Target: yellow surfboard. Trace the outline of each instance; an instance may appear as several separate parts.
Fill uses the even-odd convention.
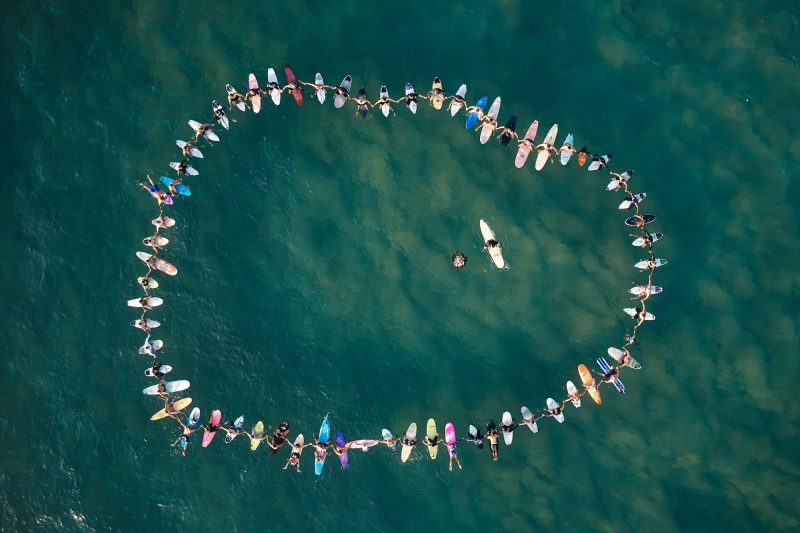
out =
[[[264,425],[262,421],[258,421],[254,427],[252,434],[255,438],[251,438],[250,443],[250,447],[253,452],[258,448],[261,443],[261,437],[263,437],[264,431]]]
[[[178,412],[187,407],[192,403],[192,398],[188,397],[184,397],[186,398],[181,398],[172,403],[173,412]],[[163,408],[151,416],[149,420],[156,421],[167,417],[168,415],[166,408]]]
[[[595,384],[595,380],[588,368],[583,364],[578,365],[578,371],[583,384],[596,404],[600,405],[602,401],[599,390]]]
[[[426,436],[429,441],[433,441],[434,437],[438,437],[438,433],[436,429],[436,424],[434,418],[429,418],[427,423],[427,427]],[[431,459],[436,459],[438,452],[438,442],[436,446],[426,446],[430,455]]]

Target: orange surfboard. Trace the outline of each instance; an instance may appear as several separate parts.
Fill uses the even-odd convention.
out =
[[[583,364],[578,365],[578,371],[583,384],[596,404],[600,405],[602,403],[602,399],[600,393],[595,384],[595,380],[588,368]]]

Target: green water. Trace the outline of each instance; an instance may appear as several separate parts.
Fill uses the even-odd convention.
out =
[[[480,5],[295,2],[243,5],[212,2],[108,4],[57,2],[16,5],[2,16],[5,181],[0,230],[3,315],[0,528],[5,531],[265,530],[433,530],[442,528],[571,531],[797,530],[800,514],[796,384],[798,380],[797,186],[800,11],[794,3],[694,2],[571,2],[569,6],[510,1]],[[384,448],[352,453],[348,472],[330,458],[323,478],[314,477],[311,452],[305,451],[302,474],[280,470],[289,451],[250,453],[243,439],[202,450],[196,439],[183,459],[169,445],[178,432],[172,424],[148,422],[158,403],[141,395],[147,358],[135,354],[143,335],[127,325],[142,265],[134,256],[154,217],[154,203],[134,185],[148,172],[158,176],[177,155],[173,140],[191,134],[185,120],[207,118],[212,96],[223,100],[226,81],[243,90],[250,70],[266,82],[266,68],[289,61],[302,80],[320,71],[334,84],[347,74],[374,99],[384,82],[395,97],[409,79],[423,93],[437,74],[450,92],[467,82],[467,100],[502,94],[501,122],[516,112],[520,130],[536,117],[542,130],[555,121],[593,151],[614,153],[616,169],[634,168],[633,190],[649,192],[643,211],[658,214],[656,254],[671,260],[655,278],[665,289],[648,307],[659,318],[640,333],[642,372],[625,374],[626,397],[605,388],[603,405],[569,409],[563,426],[543,420],[535,437],[523,428],[494,464],[487,451],[461,444],[462,471],[448,472],[444,452],[434,464],[419,451],[404,465]],[[630,321],[622,312],[640,253],[630,246],[617,195],[605,192],[605,175],[552,164],[540,175],[513,167],[514,150],[480,143],[456,120],[423,104],[415,117],[399,105],[396,117],[356,119],[353,108],[336,109],[310,99],[299,109],[287,96],[277,109],[266,99],[260,116],[231,112],[238,121],[198,166],[191,200],[179,202],[166,256],[181,272],[158,293],[167,303],[154,312],[174,379],[186,378],[205,419],[212,408],[274,427],[283,417],[309,438],[326,412],[347,437],[377,437],[382,426],[400,432],[412,421],[453,420],[458,430],[563,395],[563,382],[578,379],[574,368],[617,344]],[[504,243],[510,270],[494,270],[481,249],[478,219],[488,219]],[[447,264],[455,248],[469,255],[468,268],[458,273]]]

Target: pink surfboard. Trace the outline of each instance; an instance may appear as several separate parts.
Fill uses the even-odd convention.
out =
[[[216,429],[213,431],[209,431],[206,429],[203,436],[202,447],[204,448],[208,446],[214,437],[217,431]],[[215,426],[219,426],[221,418],[221,410],[214,410],[211,415],[209,422],[210,425]]]
[[[261,108],[261,97],[259,93],[259,88],[258,83],[254,74],[250,72],[248,82],[248,86],[250,90],[256,91],[256,93],[251,95],[250,98],[251,103],[254,113],[259,113]]]
[[[445,440],[446,444],[450,445],[456,443],[456,436],[453,424],[450,422],[448,422],[445,427]]]
[[[521,144],[517,153],[515,160],[515,164],[516,168],[522,168],[526,162],[529,155],[533,147],[535,138],[538,128],[538,120],[534,120],[528,129],[524,137],[530,144],[526,143]]]

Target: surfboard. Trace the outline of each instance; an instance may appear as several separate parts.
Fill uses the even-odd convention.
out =
[[[186,380],[175,380],[177,381],[168,382],[164,384],[165,391],[170,394],[188,389],[190,386],[190,382]],[[159,385],[153,385],[146,388],[141,392],[146,395],[155,395],[159,394],[158,389]]]
[[[370,439],[358,439],[350,442],[350,449],[360,449],[364,452],[367,452],[370,448],[380,444],[380,440]]]
[[[212,105],[212,112],[214,115],[214,119],[218,121],[226,130],[229,129],[229,120],[225,114],[224,109],[218,102],[217,100],[212,100],[211,107]]]
[[[647,193],[640,193],[633,195],[629,195],[619,204],[618,209],[623,210],[628,209],[631,207],[640,203],[647,197]]]
[[[272,101],[274,105],[279,105],[281,100],[282,93],[282,89],[279,83],[274,69],[270,67],[267,71],[268,80],[267,85],[265,92],[270,95]]]
[[[613,371],[611,367],[603,356],[597,358],[597,365],[605,375]],[[626,394],[626,388],[617,375],[616,379],[611,382],[618,391],[622,394]]]
[[[165,237],[156,234],[143,239],[143,243],[145,246],[158,247],[164,247],[169,243],[169,239]],[[151,277],[150,279],[155,282]],[[157,281],[156,284],[157,287]]]
[[[468,433],[470,437],[470,439],[474,442],[478,449],[483,449],[484,445],[482,438],[477,428],[473,425],[469,425]]]
[[[500,245],[486,249],[490,255],[490,256],[496,267],[501,269],[505,267],[505,263]],[[484,244],[491,240],[496,240],[495,235],[493,231],[485,220],[481,219],[479,224],[480,224],[481,233],[484,240]]]
[[[243,112],[246,110],[246,106],[244,102],[239,96],[235,104],[238,109]],[[229,95],[233,95],[237,92],[234,87],[230,84],[226,84],[226,91]]]
[[[595,171],[599,169],[603,165],[608,163],[612,158],[612,154],[606,154],[598,156],[587,168],[588,171]]]
[[[647,247],[647,242],[644,237],[639,237],[632,241],[632,245],[638,247]],[[651,233],[652,243],[656,242],[663,237],[663,233]]]
[[[455,101],[451,103],[450,110],[451,116],[455,116],[459,112],[463,105],[459,102]],[[467,89],[466,84],[462,84],[455,94],[463,99],[465,96]]]
[[[173,276],[177,275],[177,269],[173,265],[162,259],[154,256],[146,252],[138,251],[137,250],[136,254],[139,259],[146,263],[152,258],[155,258],[154,264],[155,268],[160,271],[168,275]]]
[[[636,263],[634,266],[639,269],[643,270],[647,270],[653,268],[657,268],[668,264],[668,260],[660,258],[656,258],[654,261],[654,266],[651,268],[649,260],[642,260]]]
[[[438,437],[438,433],[436,427],[435,421],[433,418],[429,418],[427,422],[426,432],[426,436],[428,440],[432,440],[436,437]],[[433,447],[426,445],[429,454],[431,459],[436,459],[438,452],[438,443],[437,446],[433,446]]]
[[[172,407],[174,412],[179,412],[190,405],[192,403],[192,399],[189,397],[184,397],[186,398],[181,398],[173,402]],[[156,421],[167,417],[168,415],[165,407],[155,413],[150,418],[151,421]]]
[[[349,462],[348,451],[346,450],[339,456],[340,464],[343,470],[349,468]],[[347,443],[342,432],[337,432],[335,441],[337,446],[343,449]]]
[[[643,285],[631,287],[628,292],[635,296],[641,296],[647,294],[648,287]],[[649,286],[651,296],[663,292],[663,287],[654,285]]]
[[[293,83],[295,86],[295,88],[291,90],[291,94],[294,100],[298,105],[302,105],[304,101],[303,91],[301,85],[298,81],[291,69],[290,65],[286,64],[284,67],[284,72],[288,83]]]
[[[405,434],[405,439],[409,441],[415,441],[417,432],[417,427],[416,423],[411,423],[408,428]],[[402,443],[401,460],[404,464],[410,456],[413,446]]]
[[[626,355],[630,355],[628,351],[614,347],[609,347],[606,352],[619,364],[623,364],[624,359]],[[640,363],[631,356],[629,360],[625,365],[629,368],[636,370],[642,369]]]
[[[191,191],[189,187],[181,183],[179,183],[174,186],[176,192],[184,196],[191,196]],[[160,181],[168,187],[172,183],[177,180],[166,176],[160,176]]]
[[[550,155],[549,150],[546,149],[538,152],[535,164],[535,170],[540,171],[544,166],[549,159]],[[553,145],[555,142],[556,136],[558,132],[558,124],[554,124],[550,129],[546,135],[543,141],[544,144]]]
[[[479,140],[481,144],[486,144],[497,126],[497,119],[501,103],[501,97],[497,96],[490,107],[487,115],[485,116],[493,120],[486,120],[481,123]]]
[[[295,439],[293,445],[294,447],[298,447],[299,451],[298,452],[298,460],[300,455],[302,455],[303,447],[305,443],[303,434],[298,434],[298,435]]]
[[[221,139],[210,129],[208,129],[202,134],[207,140],[217,142]],[[189,125],[197,132],[204,125],[194,120],[189,120]]]
[[[258,114],[261,109],[261,96],[257,91],[256,94],[251,95],[250,98],[251,105],[254,113]],[[248,82],[249,89],[252,90],[259,91],[258,83],[254,74],[250,72]]]
[[[196,176],[200,173],[190,165],[187,165],[183,171],[184,174],[192,176]],[[180,162],[170,162],[169,165],[180,174],[181,173],[180,166]]]
[[[320,443],[327,444],[330,437],[330,422],[327,415],[326,415],[321,424],[318,440]],[[324,467],[326,456],[324,456],[321,460],[315,459],[315,474],[319,476],[321,475]]]
[[[205,448],[210,444],[216,434],[217,430],[215,429],[211,431],[205,428],[202,443],[202,447]],[[213,410],[211,416],[209,420],[209,424],[213,426],[217,426],[220,424],[221,416],[221,410]]]
[[[525,423],[533,433],[538,433],[538,427],[537,423],[534,419],[533,415],[529,408],[525,406],[521,406],[521,413],[523,420]]]
[[[564,141],[564,145],[562,147],[560,157],[560,161],[562,165],[567,165],[572,156],[573,152],[569,149],[574,148],[573,144],[574,140],[573,138],[573,134],[569,133],[566,137]]]
[[[515,133],[516,123],[517,120],[516,115],[511,115],[511,116],[506,123],[503,132],[500,137],[501,143],[503,146],[507,146],[510,142],[513,137],[513,133]]]
[[[234,433],[227,432],[224,439],[224,443],[228,444],[234,440],[238,436],[242,429],[244,422],[244,416],[240,416],[236,418],[233,424]]]
[[[170,228],[175,225],[176,221],[170,217],[163,215],[152,220],[151,223],[157,228]]]
[[[192,157],[199,158],[204,158],[204,157],[201,151],[195,147],[191,147],[189,151]],[[182,140],[176,140],[176,144],[179,148],[183,149],[187,144],[187,142]]]
[[[127,305],[131,307],[141,308],[145,306],[150,307],[157,307],[163,304],[163,300],[158,297],[149,296],[145,298],[138,298],[128,300]],[[141,301],[144,299],[144,303]]]
[[[150,319],[138,319],[131,322],[131,326],[139,329],[146,330],[157,328],[161,325],[158,321]]]
[[[610,191],[618,189],[621,185],[621,180],[617,176],[612,173],[612,178],[607,186],[607,190]],[[619,177],[624,179],[627,182],[634,173],[633,169],[619,174]]]
[[[578,369],[579,375],[584,386],[586,388],[594,402],[599,405],[602,404],[602,399],[599,391],[595,383],[595,379],[585,364],[579,364]]]
[[[379,104],[382,114],[386,117],[388,117],[391,110],[391,106],[389,102],[386,102]],[[380,87],[380,98],[389,98],[388,90],[385,85]]]
[[[189,417],[187,419],[187,426],[191,429],[197,429],[199,425],[200,415],[201,417],[201,411],[199,407],[194,407],[190,413]],[[194,433],[191,433],[188,437],[188,441],[191,442],[194,437]]]
[[[570,398],[570,400],[574,406],[574,407],[579,408],[581,405],[581,400],[578,396],[578,391],[576,387],[572,381],[566,381],[566,389]]]
[[[169,373],[172,369],[170,365],[162,364],[157,367],[158,372],[162,375]],[[148,377],[157,377],[154,370],[152,367],[145,370],[144,374]]]
[[[656,215],[652,214],[645,214],[640,216],[642,216],[645,224],[647,224],[656,220]],[[629,226],[636,227],[637,225],[637,220],[635,216],[631,216],[625,220],[625,224]]]
[[[534,142],[538,127],[538,120],[534,120],[529,127],[524,136],[523,141],[519,144],[519,148],[515,160],[515,168],[522,168],[526,162],[530,153],[534,146]]]
[[[503,434],[503,438],[506,445],[511,445],[513,440],[513,432],[507,430],[514,422],[511,413],[507,411],[503,413],[501,421],[501,429]]]
[[[634,308],[624,308],[623,311],[627,314],[632,317],[635,317],[638,311]],[[645,312],[645,320],[648,321],[652,321],[656,319],[655,315],[649,312]]]
[[[555,413],[555,411],[558,407],[558,405],[553,398],[547,398],[546,403],[548,410],[552,413]],[[562,412],[556,415],[554,414],[554,418],[560,423],[563,423],[564,419],[564,414]]]
[[[154,357],[154,352],[160,350],[164,344],[162,340],[158,339],[151,341],[149,334],[143,345],[139,348],[138,353],[142,355],[153,355]]]
[[[258,448],[261,443],[261,438],[263,438],[264,432],[264,426],[263,422],[259,420],[256,424],[252,429],[251,435],[252,435],[250,442],[250,448],[253,452]]]
[[[447,422],[445,426],[445,440],[446,444],[450,445],[454,444],[457,440],[454,427],[451,422]]]
[[[326,97],[326,90],[323,88],[318,88],[316,91],[316,95],[318,100],[320,104],[324,104]],[[315,85],[323,85],[324,83],[323,76],[319,72],[315,74]]]
[[[389,430],[385,428],[383,428],[381,432],[383,440],[389,440],[393,438],[393,433]],[[393,452],[396,451],[396,443],[394,444],[389,445],[389,447]]]
[[[340,108],[347,102],[352,83],[352,79],[350,75],[347,75],[342,81],[339,87],[345,91],[348,95],[346,96],[337,92],[334,96],[334,108]]]
[[[416,113],[417,109],[417,103],[415,99],[411,98],[406,99],[406,104],[409,110],[414,114]],[[415,91],[411,83],[405,83],[405,95],[407,96],[415,95]]]
[[[368,106],[365,104],[358,104],[358,108],[357,111],[359,116],[363,119],[365,118],[368,112]],[[367,95],[365,89],[361,87],[358,94],[358,101],[364,101],[368,100]]]
[[[431,92],[433,93],[430,98],[430,103],[436,110],[440,110],[443,104],[445,97],[443,90],[442,84],[440,78],[437,76],[433,79]]]
[[[584,166],[588,159],[588,152],[586,147],[584,147],[578,152],[577,156],[577,160],[580,167]]]
[[[470,112],[465,122],[465,128],[469,130],[483,117],[483,110],[488,102],[488,96],[483,96],[475,103],[475,107],[477,107],[481,110],[477,112],[474,111]]]

